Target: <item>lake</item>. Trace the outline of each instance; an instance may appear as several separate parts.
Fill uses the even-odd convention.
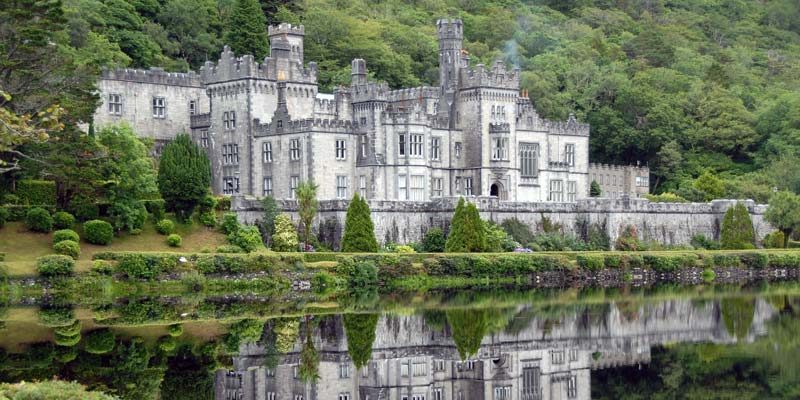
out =
[[[662,285],[649,287],[529,289],[501,287],[467,290],[391,293],[353,293],[335,298],[293,293],[278,298],[247,295],[208,297],[196,293],[179,296],[126,296],[100,302],[72,304],[59,298],[15,296],[0,309],[0,381],[9,382],[62,378],[129,399],[160,399],[367,400],[483,400],[704,398],[800,398],[800,284],[789,282],[768,283],[752,282],[733,285],[699,286]]]

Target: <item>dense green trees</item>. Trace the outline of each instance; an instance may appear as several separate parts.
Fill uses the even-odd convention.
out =
[[[783,247],[787,247],[788,241],[791,235],[795,230],[800,229],[800,196],[787,191],[776,192],[770,199],[767,210],[764,216],[767,221],[784,234],[784,242]]]
[[[225,35],[225,41],[231,48],[235,54],[240,55],[250,54],[254,56],[256,60],[260,60],[269,53],[269,43],[267,35],[267,22],[265,17],[261,10],[258,0],[236,0],[228,24],[228,29]]]
[[[210,163],[204,153],[185,133],[177,136],[174,140],[164,147],[159,161],[158,178],[158,187],[167,209],[174,212],[177,218],[182,221],[187,221],[191,216],[197,206],[208,192],[211,181]]]
[[[363,199],[356,193],[353,197],[348,207],[345,223],[345,227],[341,246],[343,252],[378,252],[378,244],[374,232],[374,226],[369,207],[365,199]]]

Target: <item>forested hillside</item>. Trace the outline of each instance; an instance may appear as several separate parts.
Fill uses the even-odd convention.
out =
[[[58,39],[81,73],[92,74],[101,66],[162,67],[171,70],[197,69],[205,60],[216,60],[223,44],[230,44],[235,50],[267,55],[265,23],[303,23],[306,28],[306,61],[317,61],[324,90],[348,83],[350,59],[363,57],[375,78],[387,81],[393,88],[437,83],[436,18],[461,17],[472,64],[489,63],[498,56],[522,69],[522,84],[543,117],[563,120],[571,112],[592,125],[591,158],[595,162],[649,163],[653,172],[652,189],[657,192],[671,191],[693,201],[721,197],[751,197],[765,202],[775,187],[800,192],[800,34],[800,4],[795,0],[391,0],[307,0],[303,1],[257,0],[63,0],[64,20]],[[3,3],[5,21],[11,9],[39,2],[15,0]]]

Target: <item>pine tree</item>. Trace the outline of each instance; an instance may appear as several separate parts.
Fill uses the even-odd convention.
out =
[[[208,192],[211,181],[210,163],[204,152],[195,144],[191,140],[188,135],[182,134],[165,146],[159,161],[158,182],[159,190],[168,210],[175,212],[177,218],[182,221],[188,220],[196,207]]]
[[[268,37],[266,29],[267,22],[259,4],[258,0],[237,0],[229,20],[229,25],[225,37],[225,41],[230,47],[233,52],[238,55],[253,55],[257,61],[264,58],[269,53],[269,46]]]
[[[468,252],[480,252],[485,250],[487,246],[486,241],[486,230],[484,226],[484,222],[481,219],[476,204],[469,202],[466,207],[465,218],[466,224],[465,234]]]
[[[451,221],[450,228],[445,246],[445,251],[449,253],[454,252],[466,252],[467,250],[466,242],[464,236],[464,231],[465,227],[463,221],[465,209],[465,202],[463,198],[460,198]]]
[[[350,203],[346,216],[345,229],[342,241],[342,252],[378,252],[378,244],[374,232],[374,225],[371,217],[371,213],[367,202],[356,193]]]
[[[728,209],[725,214],[722,225],[720,238],[721,244],[723,249],[745,249],[754,247],[755,237],[752,221],[749,213],[746,207],[741,203],[737,203],[736,205]]]
[[[592,180],[591,184],[590,185],[590,197],[599,197],[603,194],[602,193],[600,186],[595,180]]]
[[[446,252],[482,252],[486,246],[485,230],[477,208],[473,203],[468,203],[461,197],[457,206],[451,222],[451,227],[445,247]]]

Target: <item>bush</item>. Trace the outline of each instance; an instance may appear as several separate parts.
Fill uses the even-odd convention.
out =
[[[180,337],[183,333],[183,326],[180,324],[173,324],[168,327],[168,332],[171,337]]]
[[[231,198],[228,196],[221,196],[216,198],[216,205],[215,209],[218,211],[229,211],[231,207]]]
[[[39,232],[50,232],[53,227],[53,219],[48,211],[39,207],[35,207],[27,210],[25,221],[27,228],[32,231]]]
[[[515,218],[506,219],[501,223],[501,227],[504,229],[506,233],[512,236],[514,240],[520,243],[529,243],[534,242],[535,236],[528,225],[522,222],[518,219],[514,217]]]
[[[739,256],[742,264],[747,268],[754,269],[762,269],[767,267],[769,263],[769,257],[767,254],[760,252],[749,252],[747,253],[743,253]]]
[[[109,262],[105,260],[94,260],[92,263],[91,271],[97,274],[102,275],[112,275],[114,272],[114,266]]]
[[[635,226],[631,225],[626,226],[617,239],[615,246],[615,249],[621,251],[639,251],[643,249],[643,246],[641,242],[638,237],[638,232]]]
[[[147,212],[151,216],[153,221],[160,221],[164,219],[165,215],[165,201],[161,199],[153,199],[151,200],[143,200],[142,202]]]
[[[170,336],[166,336],[159,339],[158,344],[159,349],[165,353],[172,353],[176,349],[177,345],[177,341],[174,337]]]
[[[79,244],[75,241],[69,240],[65,240],[57,243],[53,245],[53,249],[56,254],[65,255],[69,256],[74,259],[78,259],[80,255],[80,248]]]
[[[691,246],[697,249],[716,250],[720,250],[721,246],[720,242],[709,239],[703,234],[697,234],[692,237],[690,242]]]
[[[75,222],[75,217],[71,214],[67,212],[63,211],[58,211],[53,216],[53,224],[56,229],[67,229],[72,228]]]
[[[422,252],[435,253],[439,253],[444,252],[445,248],[446,238],[442,229],[437,227],[435,227],[428,230],[423,238],[421,245]]]
[[[285,214],[280,214],[275,219],[275,233],[272,238],[272,248],[274,251],[293,252],[298,250],[299,240],[294,226],[289,216]]]
[[[94,400],[113,400],[115,397],[94,391],[89,391],[82,385],[76,382],[56,381],[45,381],[43,382],[28,382],[9,384],[5,383],[0,385],[0,399],[20,400],[29,399],[71,399]]]
[[[54,341],[56,345],[67,347],[72,347],[76,345],[80,342],[81,338],[80,333],[73,335],[61,335],[56,332]]]
[[[559,232],[549,232],[536,235],[533,242],[527,244],[528,247],[536,251],[582,251],[587,250],[587,244],[572,234],[567,234]]]
[[[775,231],[766,235],[762,241],[763,248],[783,248],[785,236],[784,236],[783,232],[779,231]]]
[[[114,349],[116,342],[116,338],[114,333],[107,329],[101,329],[90,332],[86,335],[84,343],[85,351],[92,354],[105,354],[110,352]]]
[[[54,333],[64,336],[73,336],[81,333],[81,324],[79,320],[75,319],[71,324],[54,328]]]
[[[232,245],[221,245],[217,247],[216,252],[219,253],[246,253],[243,249],[238,246]]]
[[[8,209],[4,207],[0,207],[0,228],[4,227],[7,221],[9,220],[10,214]]]
[[[755,239],[754,230],[750,214],[743,203],[738,203],[727,210],[724,216],[720,235],[722,248],[727,249],[745,249],[754,247]]]
[[[606,255],[604,258],[604,264],[605,268],[613,269],[617,269],[621,267],[622,267],[622,256],[618,255]]]
[[[144,256],[142,255],[133,254],[126,257],[121,260],[118,265],[118,270],[129,278],[136,279],[153,279],[159,274],[159,268],[153,263],[148,263]]]
[[[584,269],[592,271],[596,271],[602,269],[605,265],[605,260],[604,256],[600,255],[594,255],[591,254],[587,255],[577,255],[577,262],[578,266]]]
[[[109,245],[113,239],[114,233],[112,225],[106,221],[98,220],[91,220],[84,223],[84,239],[90,243],[100,245]]]
[[[80,240],[78,233],[73,230],[69,229],[64,229],[53,232],[53,244],[63,241],[70,241],[79,242]]]
[[[261,234],[257,227],[253,226],[242,226],[234,232],[228,235],[227,239],[229,243],[240,248],[244,251],[249,253],[263,246]]]
[[[167,242],[170,247],[180,247],[182,243],[182,239],[180,235],[176,234],[170,234],[167,238]]]
[[[157,232],[163,235],[168,235],[173,233],[175,228],[174,223],[170,220],[166,219],[162,219],[156,224],[156,228]]]
[[[74,260],[70,256],[62,255],[47,255],[37,258],[36,263],[36,267],[38,274],[44,277],[55,277],[72,275],[74,268]]]
[[[69,210],[73,213],[77,220],[82,221],[86,221],[98,218],[100,214],[99,207],[96,203],[90,200],[82,198],[78,198],[71,201],[69,206]]]
[[[200,213],[198,218],[201,224],[208,227],[215,227],[217,224],[216,213],[212,210],[208,210],[210,211],[205,211]]]
[[[688,200],[674,193],[669,192],[665,192],[657,195],[655,194],[645,194],[644,197],[651,202],[658,203],[687,203]]]
[[[75,360],[78,356],[78,352],[76,347],[60,347],[54,351],[54,359],[59,362],[65,364]]]
[[[217,206],[217,200],[212,194],[207,194],[198,202],[198,206],[201,211],[205,212],[210,211],[214,211]]]
[[[40,323],[45,326],[54,328],[57,327],[69,326],[73,324],[75,320],[73,310],[68,307],[51,306],[41,308],[37,313]]]
[[[347,252],[378,252],[378,245],[374,231],[374,226],[369,207],[365,199],[363,199],[356,193],[351,200],[346,213],[345,226],[341,244],[342,251]]]
[[[56,186],[54,181],[34,180],[21,180],[17,182],[15,194],[18,196],[21,204],[36,205],[56,205]]]
[[[223,233],[229,235],[233,233],[238,230],[240,226],[237,217],[235,213],[227,213],[223,214],[221,222],[220,227]]]

